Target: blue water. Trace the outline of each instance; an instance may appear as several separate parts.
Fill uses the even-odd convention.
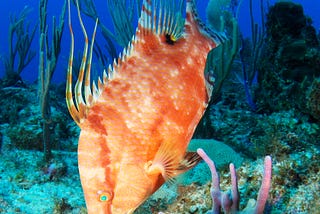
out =
[[[32,12],[28,16],[28,20],[30,23],[31,28],[39,23],[38,19],[38,1],[32,0],[16,0],[12,1],[0,1],[0,24],[1,28],[0,37],[0,54],[1,58],[7,55],[8,51],[8,34],[10,14],[19,14],[25,6],[32,8]],[[70,39],[67,21],[67,14],[65,20],[65,27],[62,41],[61,52],[52,81],[57,83],[64,81],[67,62],[70,44]],[[319,15],[320,7],[320,1],[310,0],[296,0],[295,2],[303,5],[305,14],[311,17],[317,31],[319,31],[320,25],[320,19]],[[240,9],[239,17],[238,18],[241,32],[245,37],[249,37],[251,34],[249,7],[249,0],[243,0]],[[33,82],[37,79],[38,73],[38,54],[26,68],[25,68],[21,75],[23,79],[29,82]],[[51,36],[52,16],[59,16],[64,1],[58,1],[48,0],[48,14],[47,21],[49,25],[49,31]],[[101,19],[104,24],[112,29],[112,25],[109,17],[108,16],[108,12],[106,4],[107,1],[100,0],[95,2],[96,6]],[[78,39],[82,39],[82,34],[76,18],[76,13],[75,8],[73,5],[72,7],[74,31]],[[254,0],[254,17],[259,23],[261,19],[259,0]],[[205,10],[208,0],[201,1],[198,1],[198,6],[199,12],[202,18],[205,18]],[[35,50],[38,53],[39,41],[39,34],[37,30],[31,49]],[[94,25],[93,21],[83,16],[86,25],[90,35]],[[4,65],[2,60],[0,63],[0,79],[4,74]],[[75,46],[76,50],[81,50],[79,43]],[[273,0],[270,3],[270,5],[277,1]]]

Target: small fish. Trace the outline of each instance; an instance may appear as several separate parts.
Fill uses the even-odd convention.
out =
[[[81,129],[78,150],[78,160],[81,182],[84,192],[88,213],[131,213],[162,185],[166,181],[171,180],[176,176],[194,166],[200,159],[196,153],[187,153],[186,149],[197,125],[203,114],[209,101],[214,81],[212,74],[204,72],[208,52],[222,41],[218,34],[210,34],[203,28],[196,15],[193,1],[187,0],[186,5],[186,18],[176,14],[173,10],[175,1],[153,0],[144,0],[136,33],[128,46],[114,63],[104,72],[102,80],[98,79],[98,86],[94,82],[91,87],[90,72],[93,46],[97,23],[95,27],[88,56],[89,43],[85,28],[82,22],[78,5],[78,15],[85,37],[85,44],[83,58],[73,94],[72,77],[72,69],[74,45],[74,37],[72,32],[71,19],[69,14],[69,23],[71,34],[71,46],[67,77],[66,96],[67,106],[72,117]]]

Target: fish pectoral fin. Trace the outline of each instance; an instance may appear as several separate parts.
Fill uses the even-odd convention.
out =
[[[201,159],[201,157],[195,152],[187,152],[183,158],[177,154],[176,149],[177,148],[171,148],[170,144],[162,144],[159,149],[153,161],[148,161],[146,170],[149,175],[160,174],[161,174],[163,178],[167,181],[173,181],[176,176],[182,173],[195,166]]]
[[[198,164],[202,159],[197,153],[198,152],[186,152],[186,153],[182,161],[181,161],[177,170],[179,171],[179,174],[183,173],[188,170],[192,168]]]
[[[160,146],[153,160],[148,163],[147,171],[148,175],[161,174],[163,178],[167,181],[168,180],[173,180],[173,179],[177,174],[176,172],[179,166],[180,161],[182,157],[180,152],[176,145],[174,143],[168,142],[163,142]]]

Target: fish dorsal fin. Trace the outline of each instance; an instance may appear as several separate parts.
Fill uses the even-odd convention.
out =
[[[178,148],[174,148],[176,144],[170,143],[162,143],[157,152],[155,156],[154,160],[149,162],[146,170],[148,174],[161,174],[163,178],[167,181],[172,182],[176,176],[188,170],[196,165],[202,158],[195,152],[188,152],[182,157],[177,154]]]
[[[181,10],[183,1],[179,0],[179,4],[175,1],[159,0],[143,0],[140,18],[139,18],[137,31],[142,35],[146,35],[147,34],[152,33],[160,35],[169,35],[173,41],[177,40],[182,36],[184,29],[184,24],[185,20],[182,16],[182,12]]]
[[[89,41],[86,30],[83,23],[80,12],[78,1],[76,3],[79,21],[84,35],[85,41],[81,63],[78,74],[78,77],[74,89],[74,94],[72,91],[72,82],[73,64],[74,42],[74,37],[71,23],[70,4],[70,0],[68,2],[69,26],[71,38],[71,44],[67,74],[66,96],[66,100],[69,111],[72,117],[77,124],[80,125],[82,121],[86,118],[89,108],[99,96],[102,90],[102,84],[98,82],[98,87],[94,84],[91,89],[90,81],[91,63],[93,51],[93,46],[95,38],[96,31],[98,23],[98,20],[96,20],[91,42],[90,49],[89,48]],[[89,49],[89,54],[87,53]]]
[[[178,40],[182,35],[184,30],[184,19],[181,13],[182,4],[183,0],[179,0],[179,4],[175,1],[159,0],[143,0],[140,17],[138,21],[138,27],[136,31],[136,35],[134,35],[126,48],[120,54],[118,58],[114,60],[114,64],[110,65],[107,71],[104,71],[103,78],[103,85],[106,85],[108,81],[114,79],[117,74],[118,67],[130,56],[134,49],[134,45],[142,40],[144,35],[153,34],[169,36],[169,40],[174,42]]]

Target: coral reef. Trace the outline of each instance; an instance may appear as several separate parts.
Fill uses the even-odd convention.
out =
[[[20,110],[24,108],[26,104],[31,102],[31,100],[27,91],[28,89],[24,87],[7,87],[3,88],[0,88],[0,97],[3,99],[0,99],[1,110],[0,113],[0,124],[11,123],[18,120],[19,116],[18,114]]]
[[[307,106],[311,116],[317,120],[320,121],[320,78],[315,78],[307,94]]]
[[[1,127],[6,128],[6,136],[9,137],[10,141],[3,144],[3,149],[11,149],[15,148],[33,150],[43,150],[43,140],[42,119],[37,98],[37,90],[34,85],[30,85],[28,88],[10,87],[0,89],[0,94],[5,98],[0,101],[3,105],[0,115]],[[51,108],[52,113],[50,127],[51,132],[50,139],[53,149],[70,150],[76,151],[77,146],[73,143],[66,139],[72,136],[76,136],[79,131],[75,129],[71,121],[67,124],[68,115],[62,113],[61,109],[66,108],[65,104],[63,102],[63,98],[55,98]],[[53,97],[53,98],[58,96],[57,92]],[[50,93],[54,94],[55,90]],[[7,102],[9,98],[11,102]]]
[[[230,172],[227,167],[230,162],[235,163],[240,197],[239,210],[244,210],[250,198],[257,198],[264,168],[263,157],[269,154],[273,160],[271,188],[265,209],[265,213],[317,213],[320,205],[320,153],[319,149],[320,129],[320,60],[319,41],[310,19],[304,13],[300,5],[287,1],[283,2],[279,1],[268,10],[265,39],[257,65],[258,85],[251,87],[257,107],[256,112],[248,106],[242,83],[236,80],[234,72],[225,77],[223,86],[219,90],[219,95],[214,104],[210,105],[201,124],[198,128],[195,138],[209,138],[205,140],[191,140],[190,149],[194,151],[201,146],[216,164],[220,175],[220,191],[226,191],[232,184],[230,180]],[[43,134],[42,128],[43,122],[38,100],[38,86],[19,82],[19,71],[15,68],[11,78],[11,83],[5,79],[0,84],[1,109],[0,114],[0,213],[87,213],[78,173],[77,156],[77,137],[80,131],[68,115],[65,103],[65,88],[50,84],[46,89],[50,94],[50,103],[51,119],[49,125],[50,133],[49,137],[53,152],[53,158],[45,163],[43,156]],[[139,214],[160,213],[170,214],[191,213],[206,213],[212,209],[210,172],[205,162],[200,162],[197,166],[171,183],[166,184],[147,200],[135,213]],[[94,19],[96,15],[91,0],[82,1],[83,9]],[[245,62],[250,62],[250,52],[254,49],[245,38],[243,41]],[[118,42],[124,43],[131,38],[131,28]],[[127,17],[121,17],[123,23],[130,23],[136,14],[133,13]],[[32,42],[33,29],[24,28],[24,32],[31,36],[27,42]],[[104,29],[105,37],[114,40],[113,36]],[[225,47],[221,47],[218,55],[223,56]],[[239,68],[237,61],[230,69]],[[116,50],[110,46],[110,52],[115,54]],[[228,70],[229,63],[222,65]],[[29,61],[33,52],[29,50]],[[27,55],[23,65],[27,66]],[[232,47],[231,41],[226,46]],[[39,197],[44,202],[39,204]],[[227,55],[234,57],[229,51]],[[130,9],[136,8],[131,4]],[[121,25],[117,32],[121,32]]]
[[[27,19],[27,17],[30,13],[32,9],[27,5],[26,5],[18,16],[14,15],[10,15],[10,22],[8,39],[8,43],[9,47],[8,54],[5,56],[3,61],[5,65],[5,74],[4,78],[0,80],[0,86],[3,87],[23,85],[22,77],[20,76],[26,66],[32,61],[36,54],[36,52],[31,49],[31,45],[33,41],[35,35],[36,29],[35,25],[30,31],[30,23]]]
[[[269,112],[283,110],[295,109],[302,112],[307,113],[306,109],[307,93],[309,87],[315,78],[320,76],[320,53],[319,42],[317,38],[316,31],[312,25],[311,19],[304,15],[302,6],[289,1],[287,2],[279,2],[270,7],[267,15],[266,30],[266,41],[262,51],[263,55],[259,68],[259,86],[256,91],[257,103],[260,108],[260,111]]]
[[[275,112],[269,115],[256,114],[241,108],[241,101],[231,97],[232,98],[223,98],[225,103],[221,102],[217,103],[215,106],[211,106],[207,113],[210,114],[210,127],[206,127],[211,131],[211,137],[219,140],[231,146],[236,151],[248,157],[254,158],[258,156],[261,157],[270,154],[286,159],[288,154],[300,151],[311,146],[316,146],[320,137],[320,128],[318,123],[310,122],[308,115],[305,115],[299,112],[297,114],[294,110]],[[232,106],[230,110],[230,102],[235,102],[237,106],[234,110]],[[226,101],[231,99],[234,101]]]
[[[243,158],[236,152],[230,147],[224,143],[216,140],[210,139],[192,139],[188,147],[188,151],[197,151],[198,148],[202,148],[215,163],[218,169],[228,165],[228,163],[234,163],[236,167],[240,166],[243,160]]]
[[[192,151],[196,152],[198,148],[202,148],[215,163],[218,170],[219,169],[227,168],[229,163],[234,163],[236,167],[240,167],[242,163],[243,159],[240,155],[227,145],[221,142],[215,140],[209,139],[192,139],[188,147],[188,151]],[[205,163],[199,163],[197,166],[178,177],[177,181],[183,185],[189,185],[193,183],[197,184],[202,185],[206,184],[211,178],[210,170],[208,168]]]
[[[51,179],[44,173],[42,168],[43,160],[42,152],[22,150],[12,150],[1,153],[0,169],[1,173],[0,200],[0,213],[63,213],[58,211],[68,210],[69,211],[64,213],[85,213],[85,203],[82,195],[82,191],[79,178],[77,166],[76,152],[57,152],[53,151],[53,153],[58,162],[63,159],[67,168],[64,174],[61,174],[59,178]],[[39,198],[41,198],[41,203],[39,203]]]

